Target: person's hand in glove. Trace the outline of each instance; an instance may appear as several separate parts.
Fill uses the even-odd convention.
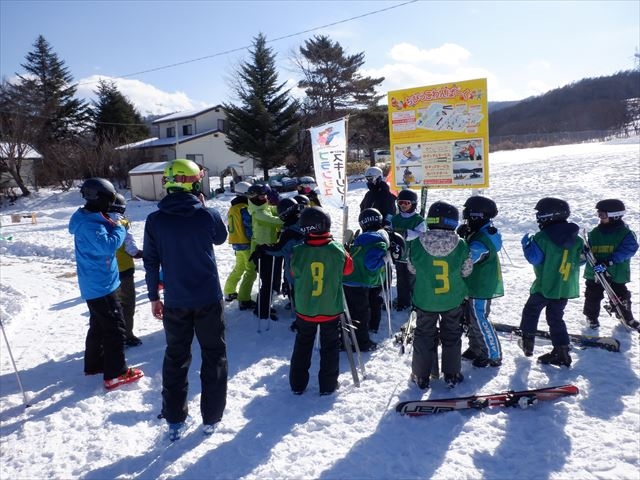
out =
[[[468,224],[464,223],[457,228],[456,232],[461,238],[466,239],[469,235],[471,233],[471,229]]]
[[[599,261],[593,268],[594,272],[599,273],[601,274],[606,272],[608,268],[608,267],[612,265],[612,262],[609,260],[605,260],[603,261]]]
[[[253,253],[252,252],[249,258],[250,262],[251,260],[258,268],[258,263],[261,256],[265,254],[266,245],[257,245]]]

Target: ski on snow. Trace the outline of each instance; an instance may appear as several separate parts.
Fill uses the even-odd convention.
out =
[[[620,342],[616,339],[612,337],[603,337],[574,334],[569,333],[570,341],[577,346],[580,347],[601,348],[613,352],[620,352]],[[506,324],[491,322],[496,331],[503,332],[512,333],[518,336],[522,336],[522,331],[520,327]],[[534,335],[541,338],[550,339],[551,337],[549,332],[545,331],[537,330]]]
[[[578,347],[583,348],[599,348],[613,352],[620,352],[620,342],[616,339],[612,337],[604,337],[574,334],[569,333],[569,337],[571,342]],[[413,335],[413,331],[415,328],[415,318],[410,317],[408,321],[400,327],[400,331],[395,334],[395,344],[401,346],[401,355],[410,343],[412,343]],[[522,336],[522,330],[517,326],[491,322],[497,332],[511,333],[518,336]],[[540,338],[551,339],[550,333],[546,331],[537,330],[534,335]]]
[[[464,397],[407,401],[399,402],[394,409],[402,415],[415,416],[422,416],[463,409],[478,409],[504,407],[526,408],[543,400],[553,400],[565,396],[578,395],[579,389],[573,385],[558,386],[519,391],[507,391],[499,393],[484,395],[475,395]]]

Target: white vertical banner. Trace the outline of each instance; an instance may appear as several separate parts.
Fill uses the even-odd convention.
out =
[[[312,150],[316,180],[323,203],[338,208],[343,208],[346,204],[347,187],[348,183],[346,172],[347,148],[347,122],[346,117],[332,122],[310,128]]]

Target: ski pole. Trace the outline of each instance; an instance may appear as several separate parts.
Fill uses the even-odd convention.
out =
[[[383,283],[383,296],[387,313],[388,325],[389,338],[392,338],[391,311],[392,302],[391,301],[391,278],[390,274],[391,268],[392,263],[388,253],[385,259],[385,279]],[[385,294],[385,288],[386,290],[386,297]]]
[[[360,368],[363,378],[366,378],[366,373],[364,365],[361,359],[361,353],[355,332],[355,328],[350,314],[347,302],[343,287],[342,292],[344,307],[345,311],[344,314],[351,339],[351,343],[352,343],[356,351],[358,366]]]
[[[349,337],[348,327],[345,320],[345,314],[340,315],[340,320],[342,335],[342,339],[344,348],[347,355],[354,384],[356,387],[360,387],[360,382],[358,374],[353,355],[352,345],[350,335]]]
[[[503,244],[502,249],[502,250],[505,254],[511,266],[515,266],[515,265],[511,259],[506,249]]]
[[[5,330],[2,321],[0,321],[0,326],[2,330],[3,335],[9,354],[10,359],[15,372],[19,387],[21,391],[23,398],[23,402],[25,409],[31,406],[28,399],[26,394],[15,362]]]
[[[261,267],[261,258],[259,255],[258,260],[258,289],[256,309],[258,320],[258,328],[257,332],[261,334],[261,324],[260,311],[261,289],[262,284]]]
[[[275,257],[271,256],[271,273],[270,280],[269,299],[269,303],[267,312],[268,312],[267,322],[267,326],[266,330],[269,331],[270,329],[271,321],[271,307],[273,292],[274,268],[275,270]]]

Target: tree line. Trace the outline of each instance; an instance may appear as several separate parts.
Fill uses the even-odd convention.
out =
[[[239,66],[233,77],[236,81],[232,88],[236,101],[222,104],[228,116],[227,146],[234,152],[253,159],[267,179],[269,168],[286,165],[294,176],[311,172],[313,166],[310,141],[306,132],[309,127],[350,115],[349,132],[360,148],[368,150],[373,160],[373,149],[388,146],[387,107],[377,105],[383,95],[376,91],[385,79],[361,76],[360,70],[365,61],[364,53],[348,54],[340,44],[323,35],[314,36],[301,45],[294,59],[302,77],[297,86],[305,91],[303,99],[296,99],[278,78],[275,52],[268,47],[266,37],[260,34],[253,39],[248,59]],[[76,98],[77,86],[70,71],[46,39],[40,34],[21,66],[25,71],[12,82],[2,79],[0,86],[0,170],[9,173],[25,197],[31,193],[21,174],[25,146],[29,145],[36,149],[45,159],[38,172],[38,185],[57,185],[66,190],[72,187],[76,179],[99,176],[126,182],[129,170],[143,161],[134,150],[121,150],[116,147],[149,138],[149,130],[140,114],[128,98],[120,92],[113,81],[100,81],[95,91],[96,101],[89,102]]]
[[[640,99],[640,69],[619,72],[613,75],[594,78],[587,78],[550,91],[542,95],[523,100],[512,106],[492,112],[489,119],[490,143],[492,150],[500,146],[504,148],[519,148],[530,145],[543,146],[541,145],[608,137],[613,134],[628,134],[632,128],[640,129],[640,103],[631,99]]]
[[[374,162],[373,149],[389,147],[387,106],[377,104],[383,96],[377,90],[385,78],[364,77],[359,72],[365,61],[364,53],[348,54],[340,44],[323,35],[317,35],[303,42],[293,57],[301,78],[297,86],[305,92],[302,98],[295,98],[284,82],[279,81],[276,66],[276,55],[263,34],[258,34],[253,40],[247,59],[236,68],[232,90],[234,100],[223,104],[227,117],[227,145],[233,152],[253,159],[267,180],[270,168],[286,165],[294,177],[312,172],[313,164],[310,139],[306,129],[349,115],[349,145],[368,152],[370,163]],[[139,151],[116,148],[149,137],[149,128],[130,100],[120,92],[113,81],[99,81],[95,91],[97,100],[90,103],[76,97],[77,86],[70,71],[44,37],[40,34],[21,66],[24,70],[12,83],[3,78],[0,84],[0,171],[9,172],[24,196],[31,193],[21,174],[26,145],[35,148],[45,159],[38,171],[38,184],[71,188],[76,179],[100,176],[126,183],[129,170],[144,161]],[[557,143],[576,139],[583,140],[586,132],[620,132],[633,125],[640,129],[640,70],[636,69],[609,76],[585,79],[491,112],[489,123],[491,150]],[[598,133],[589,133],[590,138],[597,138]]]

